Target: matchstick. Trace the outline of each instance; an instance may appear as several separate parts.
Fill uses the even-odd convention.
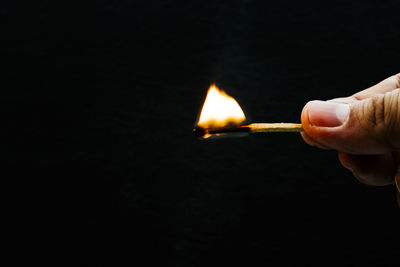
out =
[[[253,123],[248,125],[250,128],[250,132],[299,132],[303,131],[302,124],[290,123]]]
[[[202,137],[206,138],[214,135],[218,135],[232,133],[245,133],[268,132],[299,132],[303,131],[302,125],[293,123],[251,123],[253,124],[244,125],[232,126],[209,128],[204,128],[197,125],[193,130],[193,134],[198,137]]]

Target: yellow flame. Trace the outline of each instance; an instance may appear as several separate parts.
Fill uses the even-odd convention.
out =
[[[223,91],[219,89],[216,85],[211,85],[209,89],[199,118],[198,125],[205,128],[216,127],[221,127],[225,126],[229,124],[238,124],[242,123],[245,119],[245,115],[243,111],[240,106],[235,99],[228,95]]]

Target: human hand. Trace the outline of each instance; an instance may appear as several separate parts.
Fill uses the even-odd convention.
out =
[[[301,119],[304,130],[301,137],[310,145],[326,149],[334,149],[338,151],[339,159],[343,166],[350,170],[358,180],[365,184],[381,186],[395,183],[400,193],[400,72],[365,90],[359,92],[349,97],[332,99],[328,101],[310,101],[304,107],[301,115]],[[398,192],[397,199],[400,206],[400,196]]]

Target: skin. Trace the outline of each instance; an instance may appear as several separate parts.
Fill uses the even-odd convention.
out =
[[[370,185],[381,186],[395,183],[398,189],[397,200],[400,207],[400,91],[400,73],[390,77],[371,87],[348,97],[333,99],[323,103],[312,101],[306,104],[301,115],[301,119],[304,130],[301,137],[310,145],[325,149],[333,149],[338,151],[339,160],[343,166],[351,171],[360,182]],[[314,110],[319,106],[319,112],[326,103],[349,104],[349,114],[344,121],[333,121],[333,117],[325,116],[323,111],[318,113]]]

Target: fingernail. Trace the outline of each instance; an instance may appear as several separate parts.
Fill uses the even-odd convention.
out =
[[[347,104],[336,103],[332,102],[318,101],[312,101],[307,104],[308,116],[309,121],[312,125],[322,127],[336,127],[342,125],[348,119],[350,112],[350,106]]]

